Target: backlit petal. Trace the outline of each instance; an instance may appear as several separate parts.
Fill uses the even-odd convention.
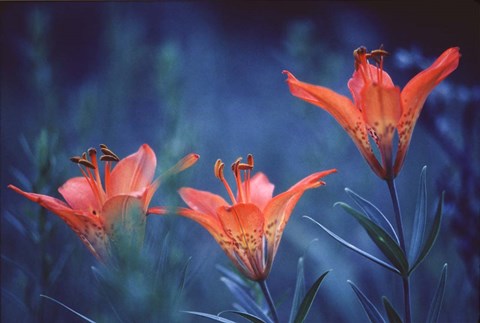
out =
[[[400,98],[400,90],[396,87],[385,87],[371,84],[366,86],[362,93],[365,106],[363,112],[364,118],[369,127],[375,132],[376,139],[381,155],[386,177],[392,177],[393,173],[392,168],[393,140],[396,128],[402,113],[402,108]]]
[[[287,191],[274,197],[267,205],[264,211],[265,223],[264,231],[267,239],[268,251],[268,264],[271,265],[279,245],[283,231],[295,206],[300,198],[306,190],[317,187],[325,184],[320,179],[337,171],[334,169],[324,171],[312,174],[306,177],[293,186]]]
[[[101,206],[100,203],[94,194],[90,185],[85,177],[76,177],[71,179],[70,179],[61,186],[58,190],[63,197],[66,201],[73,209],[80,210],[91,213],[94,211],[98,214],[101,210]]]
[[[398,126],[399,138],[399,145],[395,163],[395,175],[399,172],[402,167],[403,163],[410,141],[413,130],[427,97],[434,88],[444,79],[458,67],[460,56],[459,48],[455,47],[446,50],[430,67],[421,72],[411,79],[402,91],[401,96],[403,107],[403,113]]]
[[[101,222],[101,218],[94,216],[80,210],[74,210],[62,201],[52,197],[44,195],[32,193],[27,193],[12,185],[9,185],[8,187],[50,211],[60,217],[78,236],[87,247],[99,260],[104,261],[108,258],[108,238],[105,234],[103,226]]]
[[[265,207],[272,197],[273,196],[274,186],[268,179],[266,175],[260,172],[258,172],[251,178],[250,183],[250,202],[256,205],[260,210],[264,210]]]
[[[104,226],[112,244],[116,248],[116,252],[127,252],[129,251],[138,252],[143,245],[145,233],[146,219],[146,210],[141,199],[130,195],[117,195],[107,200],[103,206],[102,215]]]
[[[330,113],[346,131],[352,139],[359,150],[373,170],[378,174],[383,174],[382,168],[374,154],[370,144],[366,125],[359,109],[355,106],[351,100],[325,87],[317,86],[302,82],[296,79],[291,73],[284,71],[288,77],[287,82],[292,94],[308,102],[318,106]]]
[[[249,203],[245,204],[241,203],[230,207],[221,207],[217,210],[218,216],[226,233],[235,242],[232,246],[234,255],[238,258],[236,262],[238,268],[247,267],[251,278],[256,280],[263,278],[264,270],[264,255],[263,238],[264,218],[262,212],[256,205]]]
[[[152,182],[156,166],[156,157],[154,152],[147,144],[143,144],[137,152],[119,161],[110,174],[110,181],[106,187],[108,187],[107,197],[123,194],[128,194],[135,191],[139,191],[143,189]]]
[[[219,207],[229,205],[221,196],[205,191],[198,190],[191,188],[186,187],[180,189],[179,193],[181,197],[188,206],[193,210],[202,213],[208,214],[212,216],[216,216],[216,212]]]

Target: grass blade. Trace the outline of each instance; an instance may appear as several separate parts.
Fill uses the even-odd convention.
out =
[[[370,322],[375,323],[385,323],[384,319],[380,313],[369,299],[357,288],[353,282],[349,281],[347,281],[351,286],[360,302],[362,306],[370,321]]]
[[[297,273],[295,289],[294,293],[289,321],[290,323],[294,321],[295,316],[301,304],[301,299],[304,297],[305,293],[305,287],[304,264],[304,259],[305,258],[301,257],[298,259],[297,268]]]
[[[400,317],[388,299],[384,296],[382,299],[384,307],[387,313],[387,318],[388,316],[389,323],[402,323],[402,321]]]
[[[440,279],[431,304],[427,319],[427,323],[434,323],[438,322],[438,320],[443,301],[444,294],[445,290],[447,275],[447,263],[443,267]]]
[[[397,268],[402,275],[406,275],[408,272],[408,263],[404,253],[397,243],[380,227],[361,213],[351,207],[347,204],[339,202],[334,205],[339,205],[357,220],[364,229],[365,229],[372,240],[382,252],[395,268]]]
[[[336,240],[342,244],[346,247],[354,251],[372,261],[400,275],[400,271],[391,265],[379,259],[365,251],[346,241],[325,227],[321,224],[311,218],[307,216],[303,216],[306,218],[310,220],[319,226],[326,232]]]
[[[372,221],[379,226],[385,229],[395,241],[399,244],[399,239],[392,225],[388,219],[384,215],[374,204],[367,200],[363,198],[348,188],[345,188],[346,193],[350,196],[363,211],[368,217]]]
[[[409,274],[415,270],[416,268],[423,260],[428,254],[432,247],[438,235],[440,228],[442,218],[444,198],[444,192],[443,192],[439,201],[435,217],[429,235],[423,245],[422,250],[413,266],[409,270]]]
[[[76,311],[59,301],[48,296],[41,294],[40,297],[43,297],[52,301],[60,305],[81,318],[91,323],[95,323],[96,322],[92,320],[83,315]]]
[[[310,288],[306,295],[305,296],[300,306],[294,321],[296,323],[302,323],[307,315],[315,298],[315,297],[322,282],[326,276],[330,271],[331,270],[328,270],[319,277]]]
[[[426,165],[422,170],[420,177],[420,181],[417,198],[414,221],[413,226],[412,235],[408,257],[409,262],[412,263],[417,259],[424,236],[425,226],[426,228],[427,206],[427,200],[426,177]]]

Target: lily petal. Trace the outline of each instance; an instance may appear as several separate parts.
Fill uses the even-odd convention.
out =
[[[218,208],[224,206],[230,205],[220,196],[206,191],[198,190],[192,188],[184,187],[178,191],[181,197],[184,201],[191,209],[200,213],[204,213],[214,217],[216,217],[216,212]]]
[[[107,200],[103,206],[102,215],[104,226],[112,244],[117,248],[116,252],[128,252],[134,250],[138,251],[142,247],[145,233],[146,217],[146,211],[140,198],[128,195],[117,195]]]
[[[375,173],[382,174],[383,172],[382,168],[375,156],[371,147],[369,140],[367,128],[361,112],[353,103],[350,99],[327,88],[306,83],[299,81],[289,71],[283,71],[288,77],[287,81],[291,93],[296,96],[325,110],[333,116],[337,121],[346,131],[352,139],[359,150]]]
[[[45,208],[60,217],[78,236],[97,259],[104,261],[108,258],[108,238],[105,234],[100,218],[95,216],[91,216],[87,213],[80,210],[74,210],[64,202],[55,198],[45,195],[25,192],[13,185],[8,185],[9,188],[22,195]]]
[[[363,100],[365,107],[363,111],[364,118],[369,127],[374,131],[375,139],[380,150],[380,154],[382,157],[384,176],[389,177],[393,176],[392,164],[393,154],[393,140],[396,128],[402,113],[402,107],[400,97],[400,89],[396,87],[385,87],[374,84],[371,84],[366,86],[362,92]]]
[[[326,184],[320,181],[321,178],[337,171],[334,169],[328,170],[316,173],[310,175],[301,180],[287,191],[274,197],[267,205],[264,211],[265,223],[265,234],[267,238],[268,257],[267,264],[271,264],[278,248],[283,232],[293,209],[305,191]]]
[[[154,152],[147,144],[143,144],[136,153],[130,155],[123,159],[115,166],[110,175],[110,181],[106,187],[108,187],[107,196],[110,197],[117,195],[126,194],[132,192],[141,190],[147,186],[152,182],[156,166],[156,157]]]
[[[261,210],[263,210],[267,204],[271,199],[273,195],[274,188],[274,184],[271,183],[265,174],[258,172],[251,178],[250,183],[250,202],[255,205]]]
[[[427,97],[434,88],[458,67],[459,61],[461,55],[457,46],[446,50],[441,55],[431,66],[418,74],[407,83],[402,92],[401,96],[403,107],[403,113],[398,125],[399,141],[399,145],[394,167],[395,176],[399,172],[402,167],[407,150],[410,142],[414,127],[422,109]]]
[[[88,181],[85,177],[77,177],[70,179],[61,186],[58,190],[59,192],[70,206],[72,209],[81,210],[85,211],[85,212],[98,214],[101,210],[101,206],[98,200],[93,193],[92,189]]]
[[[226,233],[234,242],[232,245],[233,250],[229,250],[238,258],[234,263],[239,264],[240,269],[245,266],[252,277],[257,280],[264,277],[262,277],[265,270],[263,256],[264,249],[263,246],[263,238],[264,218],[262,212],[256,205],[249,203],[245,204],[241,203],[230,207],[220,207],[217,211],[218,216]]]

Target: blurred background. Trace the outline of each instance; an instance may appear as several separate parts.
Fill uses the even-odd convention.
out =
[[[458,69],[431,93],[418,122],[404,167],[397,182],[408,242],[421,168],[427,164],[428,206],[432,218],[441,191],[446,190],[446,207],[440,235],[430,255],[412,276],[412,317],[424,322],[443,264],[448,263],[448,282],[441,317],[444,322],[476,322],[479,317],[479,198],[480,12],[478,3],[471,1],[436,3],[380,2],[167,2],[7,3],[0,4],[1,212],[1,243],[2,321],[41,321],[58,322],[82,320],[55,303],[38,296],[43,293],[98,321],[130,321],[119,313],[119,307],[101,287],[90,267],[99,265],[64,222],[6,188],[9,183],[27,190],[59,197],[57,188],[70,177],[81,175],[68,158],[104,142],[121,158],[136,151],[141,144],[149,143],[157,154],[159,174],[189,152],[201,154],[201,160],[192,168],[165,182],[156,194],[151,205],[183,205],[175,192],[184,185],[227,196],[221,183],[213,175],[213,164],[218,157],[228,165],[240,156],[255,155],[255,170],[264,172],[275,185],[274,195],[284,191],[303,177],[317,171],[334,168],[339,172],[326,178],[327,186],[305,193],[293,213],[287,227],[268,282],[281,317],[288,317],[296,276],[297,259],[305,255],[306,282],[308,286],[324,271],[333,269],[322,285],[306,321],[345,322],[367,317],[346,280],[352,280],[381,309],[381,296],[386,295],[402,313],[401,281],[391,273],[348,250],[302,216],[310,216],[349,241],[375,254],[379,254],[361,227],[333,203],[340,201],[351,203],[344,191],[346,186],[376,204],[391,220],[393,213],[386,184],[372,173],[348,136],[329,114],[290,95],[282,70],[287,69],[303,81],[320,84],[350,97],[346,84],[353,71],[352,51],[362,45],[371,50],[382,46],[391,53],[383,66],[401,88],[419,71],[429,66],[447,47],[460,46],[462,57]],[[206,230],[190,220],[170,215],[148,217],[148,242],[152,262],[159,261],[164,280],[177,282],[188,261],[184,291],[174,302],[165,295],[179,292],[176,284],[157,287],[158,303],[184,310],[215,313],[231,308],[235,298],[221,281],[216,265],[230,266],[227,258]],[[146,306],[157,321],[169,321],[161,308]],[[139,286],[125,282],[125,289],[133,295],[142,294]],[[200,320],[184,313],[174,318],[183,322]]]

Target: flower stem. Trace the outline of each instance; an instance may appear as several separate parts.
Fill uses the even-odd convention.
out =
[[[394,210],[396,225],[398,232],[400,246],[406,256],[406,250],[404,237],[402,220],[397,192],[395,185],[394,178],[386,180],[388,186],[392,201]],[[404,296],[405,316],[405,323],[411,323],[411,314],[410,293],[410,289],[409,276],[407,275],[402,277],[403,283]]]
[[[402,250],[406,253],[405,243],[404,238],[403,227],[402,220],[399,203],[396,189],[394,179],[387,179],[386,181],[388,186],[392,201],[394,210],[396,225],[396,227],[398,231],[400,246]]]
[[[275,323],[278,323],[279,321],[275,306],[272,298],[269,291],[268,287],[266,283],[266,280],[260,280],[262,281],[258,281],[266,300],[270,309],[271,314]]]

